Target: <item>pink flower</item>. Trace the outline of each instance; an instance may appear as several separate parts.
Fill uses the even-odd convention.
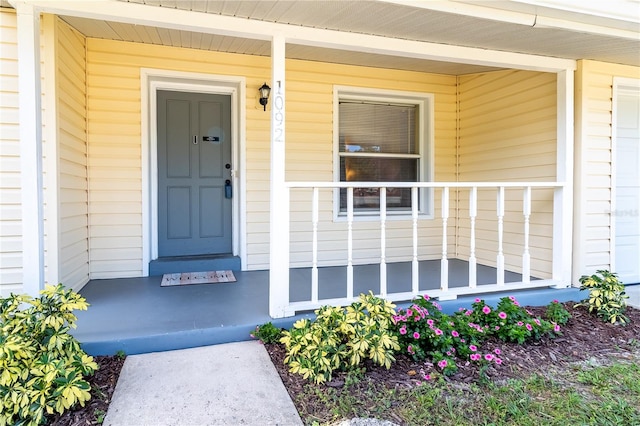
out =
[[[420,334],[418,332],[414,332],[413,334],[413,338],[415,339],[419,339],[420,338]]]
[[[559,302],[556,298],[555,300],[554,298],[553,303],[559,303]]]
[[[448,364],[447,360],[442,360],[438,362],[438,367],[442,369],[444,369]]]
[[[466,316],[470,316],[473,312],[474,311],[469,310],[468,309],[465,313]]]
[[[560,326],[558,324],[554,324],[554,332],[559,332],[560,330]]]
[[[522,326],[525,324],[521,321],[518,321],[517,324],[518,326]]]
[[[424,380],[428,381],[432,379],[432,378],[430,374],[427,374],[423,376]]]
[[[516,300],[514,296],[509,296],[509,299],[514,302],[516,302]]]
[[[496,357],[495,359],[495,363],[498,365],[501,365],[502,364],[502,360],[501,359]]]
[[[484,356],[485,360],[490,361],[494,359],[494,355],[492,354],[487,354]]]
[[[466,342],[465,339],[460,339],[461,344],[462,343],[465,343]]]
[[[532,331],[533,327],[532,328],[531,324],[527,323],[526,326],[527,330]]]
[[[482,310],[484,314],[488,314],[492,311],[491,310],[488,306],[484,306]]]
[[[470,358],[472,361],[476,361],[480,360],[481,356],[480,354],[472,354],[471,353]]]
[[[481,301],[481,299],[479,298],[475,298],[475,303],[480,303]]]
[[[495,328],[495,331],[497,331],[501,328],[500,327],[496,325],[494,328]]]
[[[430,300],[430,297],[426,294],[423,296],[424,300],[428,300],[426,301]]]
[[[414,349],[413,351],[412,345],[408,345],[407,349],[408,353],[412,354],[413,355],[414,353]]]
[[[451,333],[453,337],[459,337],[459,333],[455,330],[454,329]]]
[[[402,327],[401,327],[399,331],[401,335],[405,335],[407,332],[406,327],[404,326]]]
[[[541,323],[539,319],[537,318],[533,320],[535,321],[534,322],[539,326],[541,325]]]
[[[494,352],[496,355],[500,355],[501,354],[501,350],[498,348],[497,347],[494,351]]]
[[[442,330],[436,328],[435,330],[435,334],[437,335],[441,335],[443,334]]]
[[[505,312],[501,312],[498,314],[499,318],[504,319],[508,318],[507,317],[507,314]]]
[[[470,345],[469,348],[472,352],[476,352],[477,350],[477,346],[475,345]]]
[[[407,309],[406,314],[408,317],[412,316],[413,312],[411,309]]]
[[[428,319],[427,322],[427,323],[429,326],[433,326],[434,322],[432,319]]]

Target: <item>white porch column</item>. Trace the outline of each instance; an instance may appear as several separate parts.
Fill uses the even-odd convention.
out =
[[[17,14],[19,95],[19,127],[21,166],[22,226],[22,275],[24,292],[35,297],[44,286],[44,234],[43,215],[42,142],[41,74],[40,67],[40,12],[30,5],[19,2],[15,5]]]
[[[271,158],[270,213],[270,263],[269,286],[269,313],[272,318],[279,318],[292,315],[293,311],[288,313],[289,295],[289,190],[285,186],[285,39],[283,35],[274,35],[272,39],[272,74],[271,85],[272,89],[270,98],[271,108]]]
[[[574,133],[573,129],[574,117],[574,69],[567,69],[557,74],[557,163],[556,180],[565,184],[564,187],[555,189],[553,215],[553,265],[552,278],[560,282],[559,287],[571,287],[572,271],[572,245],[573,195],[573,153]]]

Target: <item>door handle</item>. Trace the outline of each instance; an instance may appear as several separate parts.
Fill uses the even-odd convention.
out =
[[[193,140],[193,144],[196,145],[198,144],[198,136],[196,135],[194,135]]]

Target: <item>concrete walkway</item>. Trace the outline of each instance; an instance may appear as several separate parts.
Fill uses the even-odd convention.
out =
[[[630,297],[627,300],[627,304],[636,308],[640,310],[640,283],[635,285],[630,285],[626,286],[625,291],[626,295]]]
[[[263,345],[256,341],[249,341],[173,351],[129,356],[126,360],[103,425],[113,426],[218,425],[302,425],[301,419]]]

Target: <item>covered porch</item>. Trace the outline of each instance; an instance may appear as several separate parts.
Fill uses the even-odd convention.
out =
[[[574,59],[407,40],[400,31],[393,36],[358,34],[356,29],[330,30],[185,10],[122,2],[100,2],[94,5],[30,1],[17,4],[17,19],[31,36],[23,36],[20,61],[30,65],[19,82],[27,99],[42,77],[36,59],[42,11],[45,43],[48,47],[43,78],[56,84],[45,109],[57,112],[53,125],[46,127],[46,171],[61,181],[33,181],[34,195],[24,207],[34,206],[32,222],[43,223],[42,195],[53,208],[46,211],[47,231],[29,237],[34,256],[25,251],[25,269],[32,271],[30,292],[45,281],[70,283],[84,294],[93,308],[81,315],[77,337],[88,346],[117,341],[127,353],[242,339],[258,324],[277,318],[288,323],[323,304],[346,304],[367,290],[401,303],[426,292],[457,307],[471,294],[491,295],[571,286],[573,174],[573,75]],[[230,143],[230,159],[223,171],[232,190],[226,198],[231,218],[229,254],[241,258],[237,284],[161,290],[148,265],[159,258],[159,216],[168,210],[159,204],[159,117],[157,97],[160,90],[215,93],[230,97],[231,136],[209,135],[201,141]],[[342,102],[400,106],[413,112],[406,151],[383,146],[377,141],[349,142],[339,123]],[[390,160],[399,172],[409,163],[414,171],[408,178],[350,179],[346,164]],[[167,31],[181,37],[206,34],[221,43],[181,45],[139,37],[120,37],[105,29],[116,23],[123,32],[143,26],[149,33]],[[37,159],[34,174],[42,173],[41,140],[24,157]],[[70,57],[83,82],[73,89],[66,65]],[[267,107],[256,94],[266,80],[273,87]],[[77,95],[77,116],[62,99],[70,91]],[[221,48],[228,40],[249,44],[252,49]],[[40,128],[39,103],[26,108]],[[373,7],[400,13],[394,6],[378,2]],[[47,267],[27,267],[43,260],[46,245]],[[187,145],[203,146],[189,133]],[[301,2],[296,13],[307,14]],[[344,59],[354,53],[357,61]]]
[[[96,280],[90,281],[80,292],[90,305],[89,310],[76,312],[78,328],[72,331],[87,352],[93,355],[110,355],[120,351],[131,354],[170,350],[247,340],[256,326],[272,320],[275,326],[287,328],[300,318],[313,316],[312,312],[302,311],[291,317],[273,320],[269,314],[269,271],[235,271],[237,282],[166,287],[160,287],[161,276]],[[476,297],[482,297],[490,303],[494,303],[502,296],[515,295],[521,303],[529,305],[543,305],[555,299],[562,301],[577,300],[581,297],[576,288],[552,289],[543,286],[533,290],[523,290],[512,284],[522,281],[522,275],[507,271],[502,291],[479,296],[467,295],[454,300],[440,302],[444,311],[450,313],[462,306],[469,306]],[[320,299],[343,298],[347,272],[346,267],[319,268]],[[379,293],[379,265],[360,265],[354,267],[354,290],[356,294],[369,292]],[[311,294],[311,268],[297,268],[290,271],[290,297],[293,303],[307,300]],[[411,287],[411,263],[396,263],[389,265],[389,292],[408,292]],[[441,261],[421,261],[419,267],[421,273],[420,294],[429,294],[439,289]],[[468,262],[453,259],[449,263],[448,272],[452,290],[465,288],[468,283]],[[497,269],[478,264],[478,295],[495,280]],[[409,300],[398,302],[397,306],[405,306]]]

